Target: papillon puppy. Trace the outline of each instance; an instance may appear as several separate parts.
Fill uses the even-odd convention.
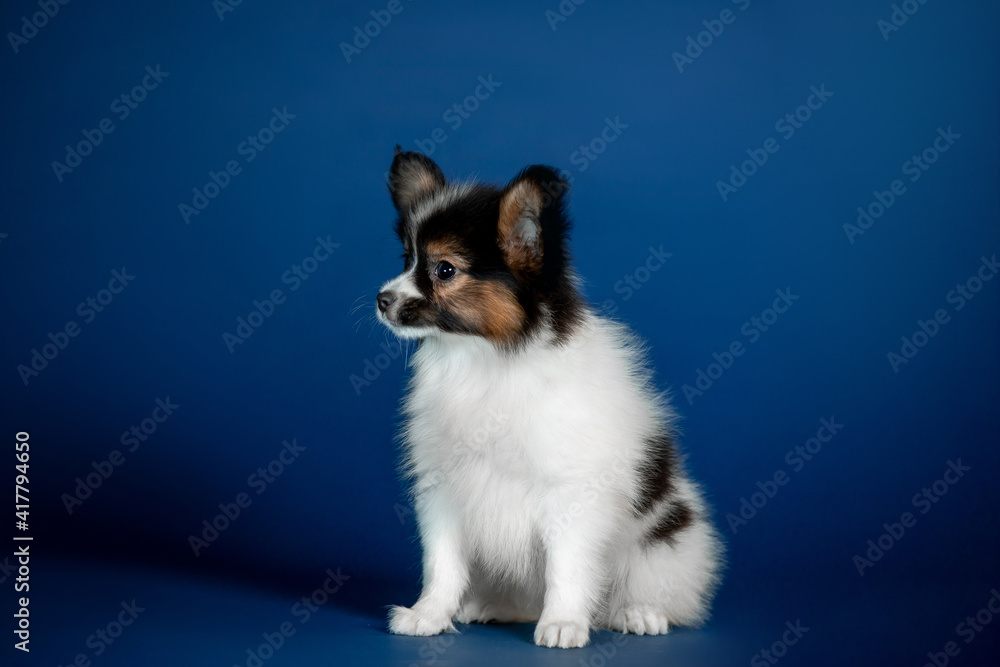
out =
[[[391,607],[388,626],[391,633],[426,636],[455,630],[453,622],[535,622],[534,641],[540,646],[570,648],[587,645],[591,627],[637,634],[663,634],[671,627],[703,623],[720,576],[723,549],[698,487],[688,478],[675,443],[674,414],[664,396],[656,391],[640,342],[623,325],[597,315],[582,297],[568,252],[567,182],[548,166],[527,167],[503,188],[474,183],[449,183],[431,158],[397,148],[387,181],[398,217],[394,228],[403,245],[403,273],[384,284],[377,296],[377,317],[396,337],[420,341],[410,363],[412,374],[403,407],[403,470],[410,480],[423,557],[422,593],[413,607]]]

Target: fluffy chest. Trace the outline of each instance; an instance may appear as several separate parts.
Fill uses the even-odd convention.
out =
[[[542,536],[551,533],[555,521],[579,514],[581,503],[612,507],[634,487],[629,471],[635,470],[643,439],[653,423],[651,404],[643,399],[621,359],[610,346],[589,341],[570,348],[530,350],[515,358],[480,351],[473,342],[462,346],[422,345],[414,357],[414,373],[404,407],[406,422],[404,442],[407,468],[413,473],[416,493],[431,492],[444,499],[476,551],[524,568]],[[620,471],[603,481],[610,471]]]
[[[419,477],[436,483],[444,482],[466,496],[477,496],[514,485],[522,487],[532,486],[539,475],[539,452],[531,447],[531,443],[538,443],[538,423],[528,406],[528,398],[479,384],[465,384],[436,390],[434,382],[421,386],[415,386],[410,397],[406,428],[407,453],[410,464]]]
[[[522,468],[522,472],[531,467],[531,457],[526,445],[529,440],[535,440],[539,425],[538,413],[543,399],[538,387],[551,384],[540,369],[533,369],[523,363],[511,363],[506,360],[477,355],[468,350],[444,350],[429,345],[420,347],[414,359],[414,373],[404,410],[407,421],[406,442],[413,463],[442,468],[461,468],[472,465]]]
[[[498,561],[502,569],[523,572],[529,568],[542,519],[539,510],[545,494],[545,481],[549,474],[544,452],[544,406],[536,388],[548,383],[542,374],[520,365],[513,366],[459,359],[416,360],[414,377],[406,403],[406,451],[408,467],[414,472],[417,493],[427,490],[446,498],[452,514],[461,522],[468,545],[485,560]]]

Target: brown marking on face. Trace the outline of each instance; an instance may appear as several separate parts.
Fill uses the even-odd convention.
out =
[[[541,266],[542,257],[541,230],[537,227],[542,205],[542,193],[535,182],[528,180],[521,180],[514,184],[503,196],[500,203],[500,211],[498,223],[498,241],[509,266],[516,271],[525,272],[537,271]]]
[[[428,242],[426,246],[426,253],[428,261],[428,265],[432,270],[441,261],[446,261],[463,270],[468,269],[468,263],[465,258],[465,251],[459,242],[455,239],[446,237],[442,239],[435,239]]]
[[[521,332],[525,321],[525,312],[509,287],[497,281],[477,280],[460,271],[452,280],[445,282],[436,280],[434,288],[437,301],[440,307],[455,316],[473,331],[494,343],[502,345],[512,342]]]

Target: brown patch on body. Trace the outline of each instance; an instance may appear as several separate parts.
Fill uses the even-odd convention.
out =
[[[528,180],[520,180],[508,189],[501,198],[498,225],[498,241],[510,267],[514,270],[528,272],[537,270],[541,267],[542,257],[541,231],[539,221],[542,205],[542,193],[535,182]]]
[[[499,282],[476,280],[464,273],[458,273],[455,278],[447,282],[436,282],[435,289],[439,305],[470,329],[492,342],[502,345],[512,342],[521,332],[524,324],[525,312],[509,287]],[[452,261],[446,256],[445,261]]]

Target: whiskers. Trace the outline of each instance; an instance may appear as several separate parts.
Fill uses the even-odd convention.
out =
[[[408,367],[410,353],[414,341],[394,337],[388,329],[381,325],[376,314],[374,301],[367,293],[357,298],[348,313],[349,317],[355,317],[360,311],[361,315],[355,320],[353,327],[354,332],[358,333],[364,324],[370,325],[366,336],[370,338],[376,326],[381,326],[385,343],[388,346],[398,345],[403,355],[404,368]]]
[[[376,315],[374,302],[367,293],[358,297],[349,311],[348,316],[353,317],[361,311],[362,315],[356,320],[353,326],[354,333],[358,333],[363,325],[369,323],[368,337],[370,337],[375,326],[379,323]],[[366,313],[364,309],[368,309]]]

